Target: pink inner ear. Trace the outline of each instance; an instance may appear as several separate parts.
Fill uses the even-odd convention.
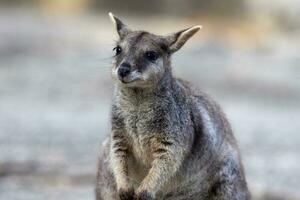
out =
[[[197,31],[201,29],[201,26],[195,26],[188,29],[183,30],[178,32],[173,35],[173,39],[175,40],[169,47],[170,51],[173,52],[177,51],[178,50],[185,44],[188,39],[194,35]]]

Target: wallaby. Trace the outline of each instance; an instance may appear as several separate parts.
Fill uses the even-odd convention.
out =
[[[196,89],[187,82],[173,77],[171,65],[171,55],[181,48],[189,38],[195,34],[201,27],[196,26],[165,36],[160,36],[144,31],[134,31],[130,29],[110,13],[110,17],[115,26],[119,39],[114,49],[115,53],[112,69],[112,76],[115,81],[111,112],[111,134],[104,142],[102,146],[99,163],[96,192],[97,200],[188,200],[249,200],[250,198],[236,141],[233,135],[230,125],[219,107],[210,97]]]

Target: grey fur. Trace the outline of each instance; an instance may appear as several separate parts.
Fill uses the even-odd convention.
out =
[[[111,117],[112,132],[103,144],[100,156],[96,191],[98,200],[140,199],[179,200],[249,200],[250,196],[247,187],[237,145],[230,126],[219,106],[207,95],[199,91],[188,83],[173,77],[170,61],[170,57],[173,52],[168,49],[175,41],[170,42],[170,38],[177,39],[184,37],[185,41],[176,41],[182,46],[194,33],[187,37],[179,36],[183,31],[167,36],[159,36],[142,31],[130,31],[126,28],[127,33],[122,35],[118,44],[122,46],[123,52],[116,56],[112,71],[113,77],[116,81],[112,104]],[[132,69],[130,73],[135,73],[136,81],[123,83],[116,73],[120,65],[125,62],[130,63]],[[149,50],[159,52],[159,58],[153,62],[145,61],[144,54]],[[116,26],[118,32],[122,30],[122,24]]]

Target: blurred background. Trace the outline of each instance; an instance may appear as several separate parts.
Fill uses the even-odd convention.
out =
[[[110,68],[112,49],[117,38],[107,14],[110,10],[134,29],[144,29],[155,33],[166,34],[194,25],[201,24],[204,28],[173,56],[174,74],[192,82],[216,99],[223,108],[231,122],[241,150],[247,178],[254,200],[293,200],[300,199],[300,65],[300,2],[296,0],[228,0],[224,1],[212,0],[154,0],[150,1],[138,0],[117,1],[101,0],[0,0],[0,199],[23,200],[33,200],[44,199],[55,200],[62,199],[71,200],[94,199],[94,189],[99,148],[102,140],[109,132],[109,113],[112,90],[112,82],[110,78]]]

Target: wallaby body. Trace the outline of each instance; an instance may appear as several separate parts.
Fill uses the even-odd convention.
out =
[[[250,199],[236,142],[229,124],[218,105],[205,94],[194,88],[188,83],[173,77],[170,62],[170,55],[181,47],[189,37],[198,31],[199,27],[195,27],[167,36],[158,36],[142,31],[131,31],[116,18],[111,16],[116,25],[120,38],[118,43],[116,57],[112,73],[114,78],[118,80],[115,86],[111,113],[112,133],[104,142],[101,151],[98,173],[97,186],[97,200],[122,200],[131,199],[148,200],[152,199],[167,200],[245,200]]]

